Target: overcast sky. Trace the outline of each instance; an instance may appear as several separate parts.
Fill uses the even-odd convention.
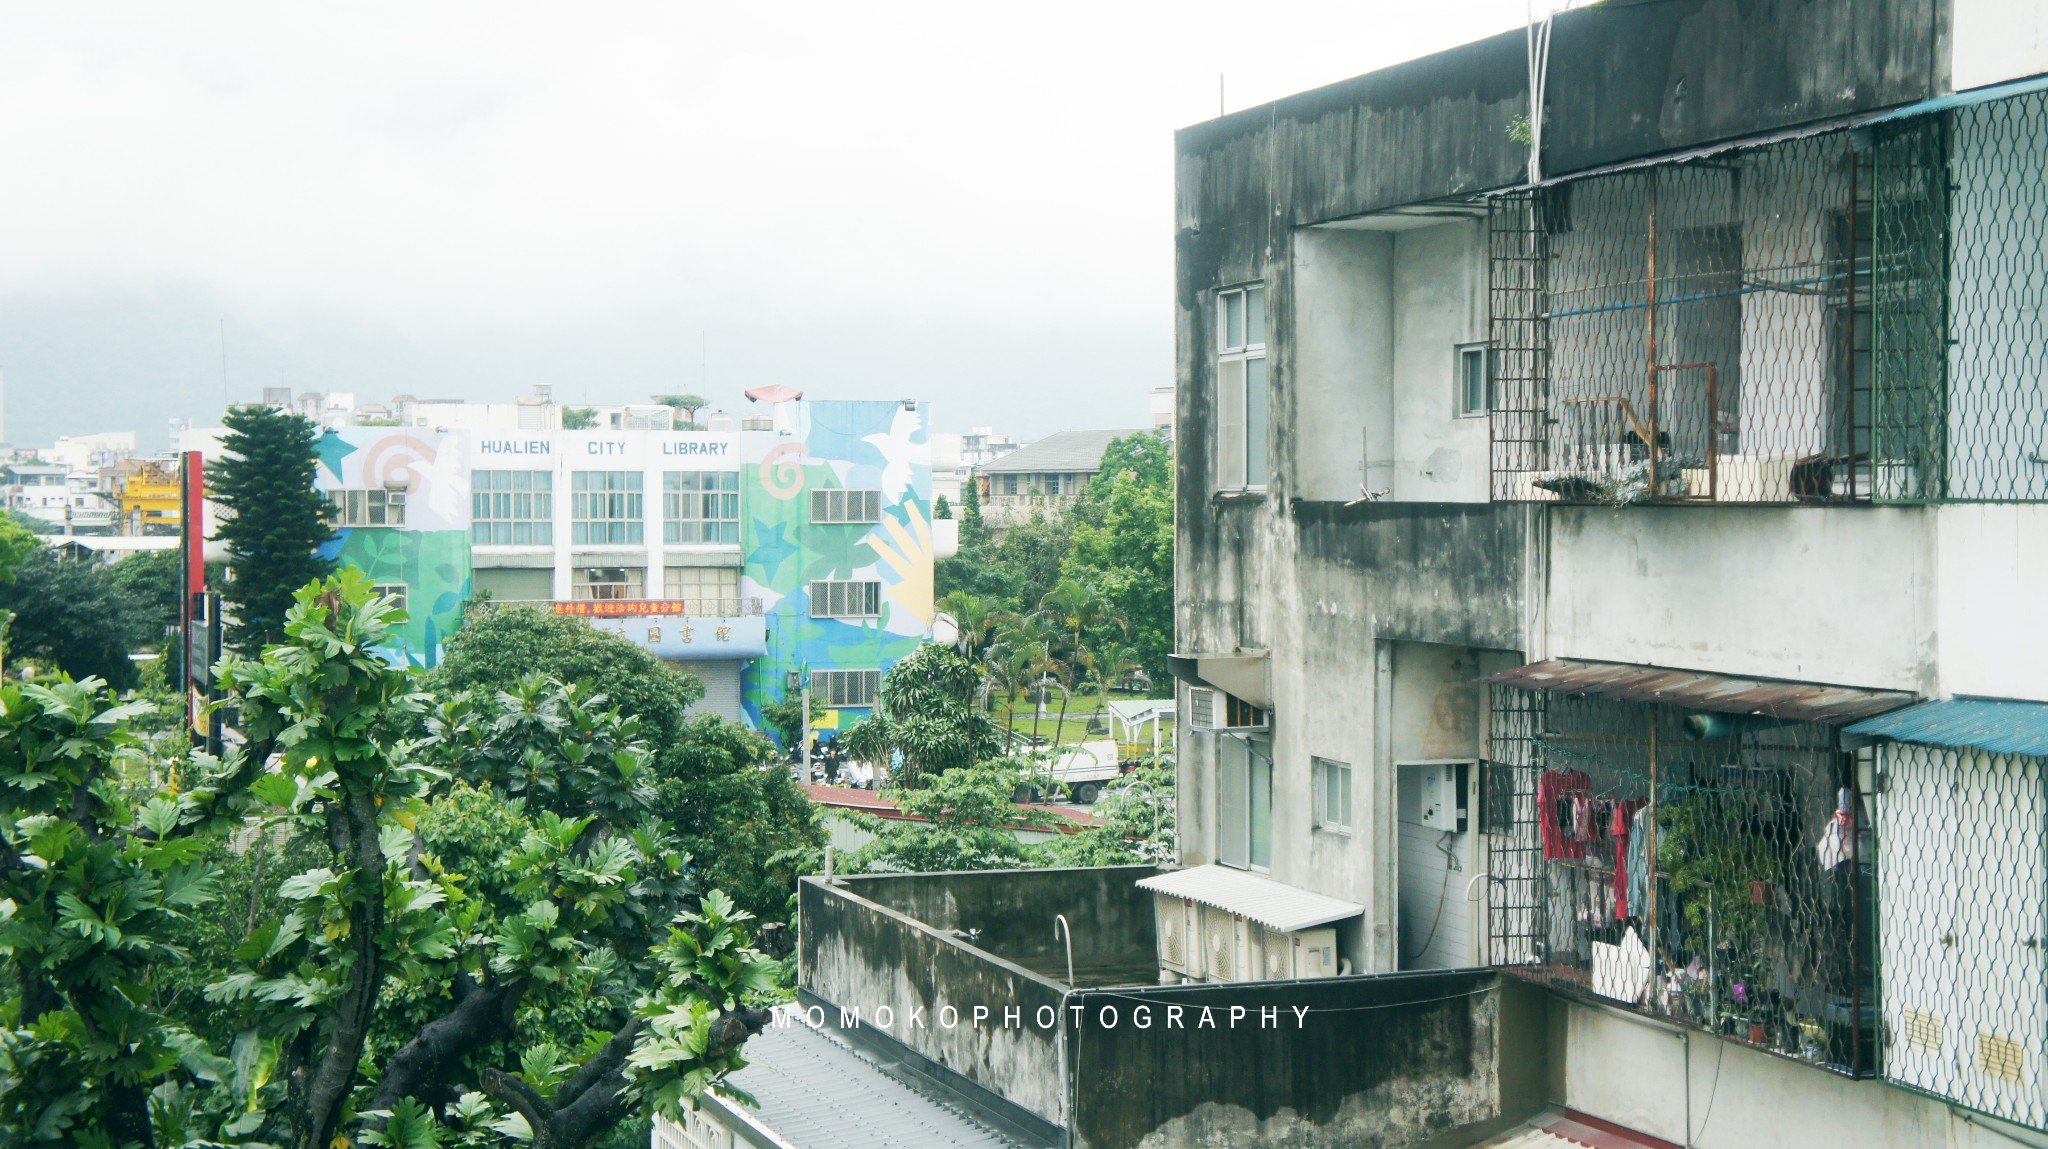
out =
[[[1216,115],[1220,72],[1233,110],[1521,25],[1521,0],[1128,4],[928,5],[611,3],[8,4],[0,18],[0,368],[6,371],[6,439],[35,446],[63,433],[131,428],[156,447],[171,416],[214,422],[225,398],[254,398],[261,387],[487,398],[549,383],[572,403],[637,402],[658,391],[700,390],[730,408],[742,388],[781,381],[820,397],[929,397],[941,430],[991,424],[1028,438],[1064,427],[1142,425],[1148,389],[1171,382],[1172,131]]]

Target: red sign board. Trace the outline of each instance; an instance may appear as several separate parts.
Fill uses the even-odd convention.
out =
[[[558,601],[553,604],[554,613],[590,617],[616,617],[669,615],[688,616],[687,603],[682,600],[579,600],[575,601]]]

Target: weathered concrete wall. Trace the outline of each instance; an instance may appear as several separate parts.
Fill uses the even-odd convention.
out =
[[[1528,988],[1483,971],[1224,986],[1186,986],[1075,995],[1068,1036],[1074,1095],[1073,1145],[1090,1149],[1173,1149],[1202,1146],[1376,1149],[1414,1144],[1532,1110],[1541,1101],[1542,1012]],[[1276,1009],[1274,1026],[1261,1027],[1261,1009]],[[1204,1007],[1213,1011],[1214,1028],[1198,1028]],[[1168,1006],[1180,1006],[1179,1028],[1172,1027]],[[1149,1025],[1138,1026],[1138,1007],[1146,1008]],[[1309,1010],[1297,1029],[1293,1008]],[[1232,1026],[1232,1007],[1245,1011]]]
[[[1938,508],[1936,515],[1938,556],[1938,624],[1942,693],[2048,701],[2048,659],[2041,656],[2037,637],[2048,633],[2048,596],[2042,589],[2048,573],[2048,505],[1962,505]]]
[[[1043,1028],[1032,1021],[1045,1008],[1057,1019],[1063,988],[1025,968],[971,947],[936,928],[816,878],[805,878],[800,885],[800,984],[804,989],[841,1008],[858,1009],[868,1025],[882,1006],[892,1014],[885,1032],[918,1055],[1057,1125],[1067,1120],[1057,1023]],[[1001,1020],[1007,1007],[1020,1009],[1021,1025],[1006,1028]],[[968,1023],[976,1006],[990,1010],[995,1022]],[[963,1020],[948,1028],[939,1019],[948,1006]]]
[[[1932,690],[1935,685],[1935,512],[1921,508],[1557,507],[1550,509],[1549,654],[1887,689]]]
[[[1697,1032],[1689,1033],[1579,1002],[1554,997],[1550,1000],[1553,1100],[1573,1108],[1694,1149],[1754,1149],[1759,1146],[1885,1146],[1894,1149],[2007,1149],[2032,1142],[2001,1136],[1986,1120],[1873,1079],[1859,1081]]]
[[[854,876],[840,879],[849,891],[943,933],[974,931],[973,947],[1064,982],[1066,946],[1054,929],[1055,915],[1065,914],[1072,932],[1072,952],[1077,978],[1082,984],[1102,984],[1089,974],[1141,965],[1156,974],[1156,924],[1151,893],[1137,889],[1136,882],[1160,872],[1155,866]]]

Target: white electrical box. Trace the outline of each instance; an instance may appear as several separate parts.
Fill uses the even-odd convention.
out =
[[[1468,760],[1444,760],[1416,763],[1397,764],[1397,806],[1399,820],[1441,832],[1465,832],[1468,827],[1468,794],[1472,763]]]

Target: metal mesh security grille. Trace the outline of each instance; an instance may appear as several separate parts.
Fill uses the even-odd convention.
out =
[[[2036,93],[1938,113],[1529,189],[1496,198],[1491,213],[1492,341],[1501,366],[1493,430],[1493,498],[1510,501],[1805,503],[2048,500],[2048,180],[2048,94]]]
[[[2044,942],[2048,942],[2048,856],[2048,762],[2038,758],[1908,743],[1885,743],[1876,749],[1883,776],[1877,806],[1876,856],[1881,877],[1875,928],[1881,970],[1885,1075],[1900,1084],[1939,1095],[1973,1109],[2036,1128],[2048,1128],[2042,1057],[2048,1049],[2048,980],[2044,980]]]
[[[1876,1071],[1871,914],[1875,864],[1858,806],[1855,760],[1841,750],[1836,728],[1494,686],[1491,784],[1512,788],[1512,822],[1489,841],[1491,961],[1532,980],[1754,1043],[1770,1052],[1857,1075]]]
[[[2048,500],[2048,190],[2048,94],[2038,92],[1882,126],[1878,133],[1878,232],[1884,265],[1899,273],[1879,312],[1882,460],[1895,466],[1878,491],[1881,501]]]

